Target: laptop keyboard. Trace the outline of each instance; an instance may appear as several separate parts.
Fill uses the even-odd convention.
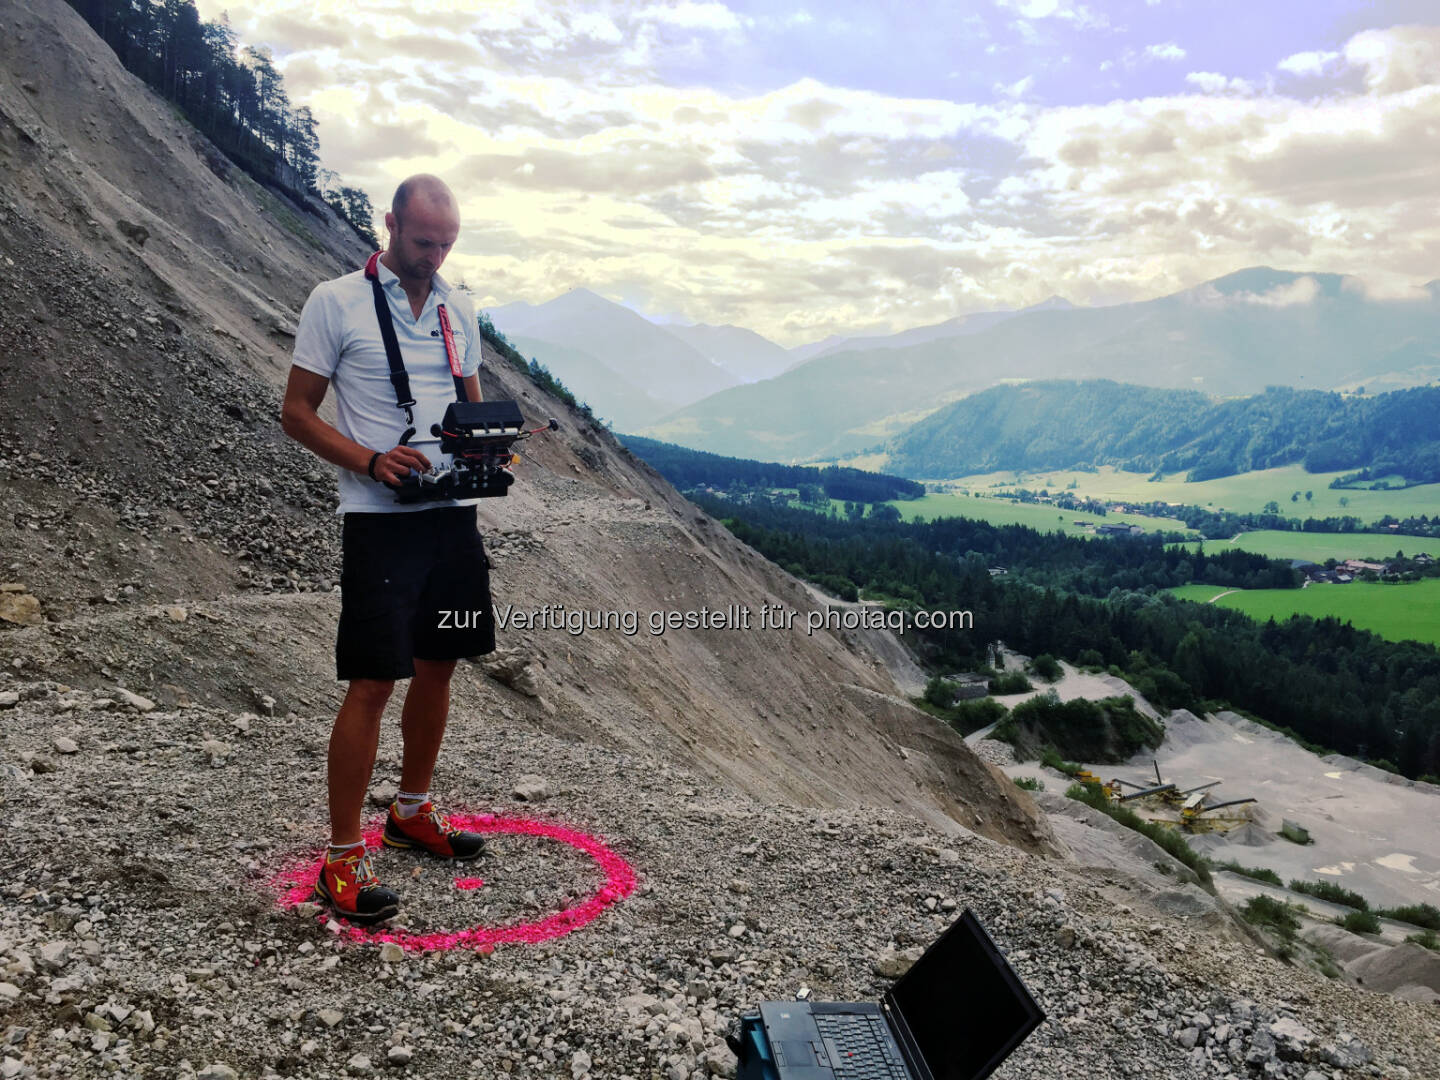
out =
[[[837,1049],[838,1054],[832,1054],[831,1066],[837,1080],[908,1080],[908,1074],[897,1056],[879,1015],[859,1014],[832,1014],[816,1013],[813,1017],[821,1036]]]

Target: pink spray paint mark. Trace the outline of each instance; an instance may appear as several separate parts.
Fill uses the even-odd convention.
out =
[[[467,891],[481,888],[484,884],[482,879],[471,877],[455,878],[454,884],[457,889]]]
[[[608,907],[628,897],[636,887],[637,875],[627,861],[597,837],[561,824],[525,818],[490,815],[448,815],[452,824],[467,831],[540,837],[564,843],[590,856],[605,875],[605,881],[586,901],[537,921],[492,927],[477,925],[464,930],[419,933],[403,930],[365,928],[342,923],[344,937],[356,942],[392,942],[407,950],[445,950],[467,947],[488,955],[496,944],[536,944],[564,936],[590,923]],[[271,879],[282,907],[289,908],[313,899],[313,888],[319,872],[319,854],[304,863],[293,866]],[[375,824],[363,834],[368,849],[381,847],[381,825]],[[456,879],[456,888],[477,888],[483,884],[479,879]]]

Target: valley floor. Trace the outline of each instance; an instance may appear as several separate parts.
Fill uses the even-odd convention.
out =
[[[1210,507],[1241,513],[1259,513],[1273,500],[1285,517],[1339,517],[1349,514],[1368,522],[1389,514],[1399,518],[1440,513],[1440,484],[1424,484],[1396,490],[1332,489],[1328,484],[1345,473],[1307,473],[1299,464],[1249,472],[1202,482],[1187,482],[1183,474],[1172,474],[1153,482],[1146,473],[1125,472],[1106,466],[1093,471],[1058,470],[1025,473],[1003,472],[968,476],[950,480],[946,483],[975,491],[997,490],[1023,487],[1035,491],[1045,488],[1053,494],[1064,492],[1121,504],[1159,502]]]
[[[1430,578],[1416,582],[1394,583],[1353,582],[1345,584],[1311,584],[1302,589],[1228,589],[1197,584],[1169,590],[1184,599],[1202,603],[1214,603],[1239,610],[1260,622],[1272,618],[1281,621],[1298,614],[1314,618],[1333,617],[1396,642],[1409,639],[1440,645],[1440,579]]]

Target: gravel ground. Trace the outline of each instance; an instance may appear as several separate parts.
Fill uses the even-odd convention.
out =
[[[200,707],[166,710],[123,693],[7,679],[0,744],[9,879],[0,895],[0,1068],[7,1077],[429,1076],[702,1077],[735,1069],[721,1032],[740,1008],[811,986],[820,998],[876,999],[896,971],[966,906],[977,911],[1049,1016],[1000,1072],[1007,1077],[1440,1076],[1435,1010],[1330,984],[1265,957],[1193,886],[1156,893],[1134,877],[1078,869],[971,836],[933,834],[900,814],[763,805],[655,758],[554,739],[517,722],[500,727],[471,712],[454,717],[441,777],[451,810],[525,815],[598,833],[637,872],[635,892],[571,935],[537,945],[400,953],[352,937],[320,912],[279,902],[286,874],[316,856],[323,836],[324,717],[269,717]],[[485,881],[478,890],[455,891],[453,868],[403,853],[381,852],[376,866],[405,896],[400,922],[416,932],[539,917],[576,903],[600,882],[600,870],[563,843],[506,836],[487,859],[458,871]],[[377,789],[396,778],[399,734],[387,724],[376,774]],[[521,804],[512,792],[527,774],[544,781],[540,801]]]
[[[1239,842],[1227,843],[1228,834],[1212,833],[1199,848],[1219,861],[1234,859],[1245,865],[1272,869],[1284,880],[1326,881],[1361,894],[1375,907],[1393,907],[1440,898],[1440,829],[1405,829],[1405,822],[1435,819],[1440,812],[1440,788],[1383,773],[1344,756],[1319,757],[1278,733],[1228,711],[1204,720],[1178,712],[1169,719],[1165,740],[1154,755],[1148,753],[1113,771],[1123,777],[1143,776],[1153,756],[1159,759],[1167,780],[1175,779],[1185,786],[1218,779],[1224,783],[1214,791],[1216,799],[1256,797],[1255,816],[1264,833],[1234,834]],[[1279,838],[1278,831],[1286,818],[1306,827],[1314,843],[1302,847]]]

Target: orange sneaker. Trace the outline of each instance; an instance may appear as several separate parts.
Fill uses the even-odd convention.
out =
[[[367,924],[381,921],[398,914],[400,897],[396,892],[381,885],[373,869],[369,855],[363,843],[358,843],[338,856],[325,853],[314,889],[317,898],[330,906],[334,913],[356,923]]]
[[[468,861],[478,858],[486,851],[485,841],[480,834],[461,830],[452,825],[427,801],[419,806],[416,813],[407,819],[397,816],[398,802],[392,802],[382,836],[385,846],[406,849],[418,848],[438,857],[458,861]]]

